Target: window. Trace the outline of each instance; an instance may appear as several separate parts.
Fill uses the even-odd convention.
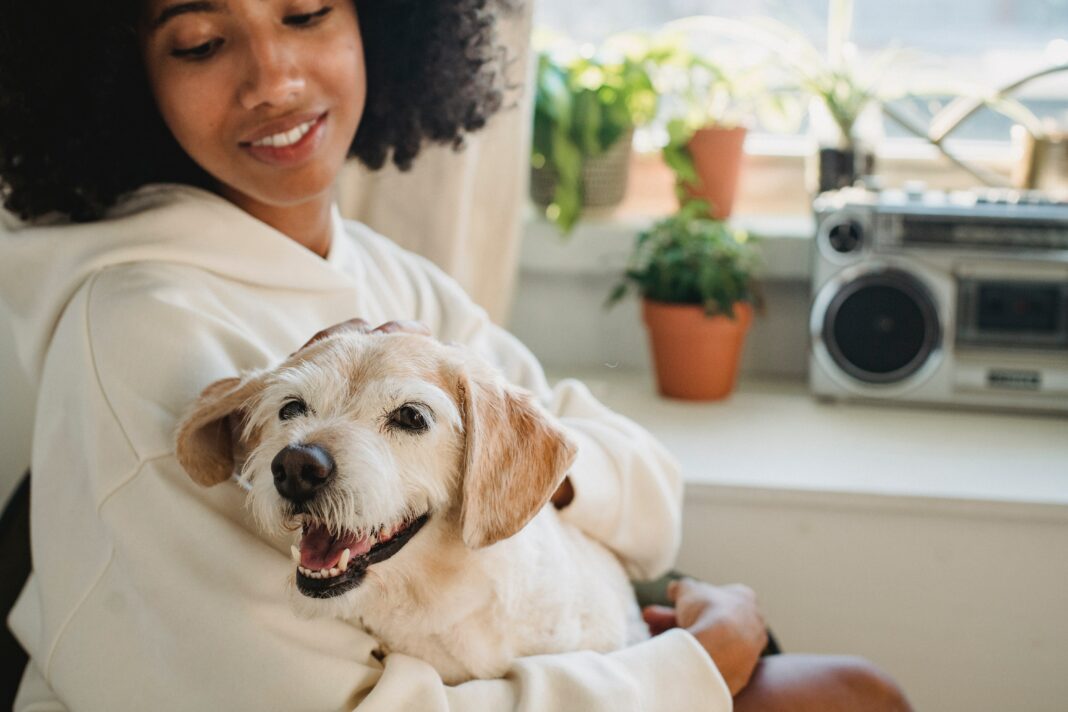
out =
[[[951,77],[953,85],[993,88],[1004,85],[1039,68],[1056,64],[1068,64],[1068,0],[901,0],[891,3],[880,0],[855,0],[851,36],[861,57],[894,45],[912,48],[928,58],[913,69],[915,86],[930,85],[935,77]],[[829,9],[829,0],[755,0],[746,4],[724,0],[539,0],[537,23],[581,41],[596,42],[613,33],[636,29],[653,29],[673,19],[691,15],[708,14],[740,19],[761,15],[774,18],[804,32],[818,46],[823,46]],[[1029,83],[1015,95],[1037,116],[1062,131],[1068,131],[1068,71]],[[984,108],[952,134],[957,139],[1008,142],[1010,119]],[[901,106],[922,122],[945,104],[949,96],[936,94],[919,101],[904,102]],[[894,123],[884,120],[883,131],[887,139],[911,135]]]

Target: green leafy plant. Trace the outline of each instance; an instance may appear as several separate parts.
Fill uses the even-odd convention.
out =
[[[766,53],[758,59],[734,51],[718,52],[699,40],[695,42],[682,27],[662,31],[648,38],[637,36],[631,38],[632,47],[645,42],[637,53],[644,57],[661,101],[657,123],[663,127],[667,139],[662,149],[662,158],[675,175],[677,192],[681,203],[689,197],[684,186],[698,187],[699,178],[688,146],[696,131],[710,127],[730,128],[747,124],[755,117],[770,126],[783,123],[792,114],[798,117],[791,123],[798,124],[800,116],[792,96],[769,87],[765,81],[768,71],[768,59]]]
[[[553,197],[546,209],[546,216],[566,234],[571,230],[581,214],[583,203],[582,171],[586,161],[604,153],[632,129],[648,122],[656,114],[657,96],[643,58],[606,50],[600,54],[588,51],[567,56],[541,51],[538,60],[531,166],[536,170],[550,170],[555,182]]]
[[[622,279],[609,295],[607,307],[618,303],[632,287],[644,298],[660,302],[701,305],[707,315],[723,314],[734,319],[734,304],[745,301],[759,306],[762,300],[754,274],[760,259],[747,232],[731,228],[726,222],[712,218],[707,202],[696,200],[686,204],[676,213],[655,223],[650,229],[640,233]]]
[[[696,186],[700,181],[688,146],[695,133],[702,128],[713,126],[729,127],[743,124],[753,95],[747,92],[753,85],[754,75],[745,76],[740,72],[733,73],[710,59],[692,51],[679,40],[650,53],[657,68],[656,75],[658,89],[663,93],[670,93],[675,105],[673,115],[666,121],[667,141],[662,150],[662,157],[676,177],[676,189],[681,202],[685,200],[685,185]]]

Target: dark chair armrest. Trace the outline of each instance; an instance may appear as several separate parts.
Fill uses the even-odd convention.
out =
[[[30,532],[29,523],[30,505],[30,476],[28,471],[20,482],[0,516],[0,613],[4,625],[0,625],[0,709],[11,709],[27,662],[27,655],[7,627],[7,618],[31,571]]]

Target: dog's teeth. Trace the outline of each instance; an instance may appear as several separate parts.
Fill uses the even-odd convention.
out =
[[[338,568],[343,571],[347,570],[351,555],[351,550],[348,548],[346,548],[343,553],[340,559],[338,564]]]
[[[300,551],[297,546],[291,544],[291,554],[292,558],[295,563],[300,564],[301,562],[301,558]]]
[[[329,573],[330,577],[335,577],[339,575],[340,573],[340,569],[336,567],[334,567],[329,570]]]

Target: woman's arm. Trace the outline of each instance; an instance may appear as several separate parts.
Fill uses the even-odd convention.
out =
[[[580,447],[570,478],[575,496],[560,514],[594,538],[615,551],[623,560],[632,578],[654,578],[669,568],[676,556],[680,538],[682,480],[675,460],[642,427],[602,406],[581,383],[568,379],[551,388],[536,357],[513,336],[490,321],[484,311],[470,300],[457,283],[427,260],[407,252],[358,225],[351,224],[366,263],[374,264],[372,292],[392,292],[396,303],[385,319],[413,319],[425,323],[435,337],[471,348],[497,366],[508,380],[535,393],[552,414],[560,418]],[[372,314],[353,315],[373,319]]]
[[[284,583],[291,570],[287,542],[262,538],[244,505],[245,491],[231,483],[208,489],[197,487],[179,467],[170,444],[174,425],[185,406],[207,383],[270,358],[259,339],[215,296],[184,283],[164,284],[167,268],[117,268],[104,273],[77,293],[56,330],[42,382],[34,457],[34,543],[36,600],[16,613],[15,627],[46,682],[71,709],[439,709],[443,710],[576,709],[729,709],[729,693],[713,664],[692,635],[681,631],[606,656],[587,652],[520,659],[506,678],[448,687],[428,664],[398,654],[376,661],[377,642],[357,627],[335,619],[300,620],[291,612]]]

